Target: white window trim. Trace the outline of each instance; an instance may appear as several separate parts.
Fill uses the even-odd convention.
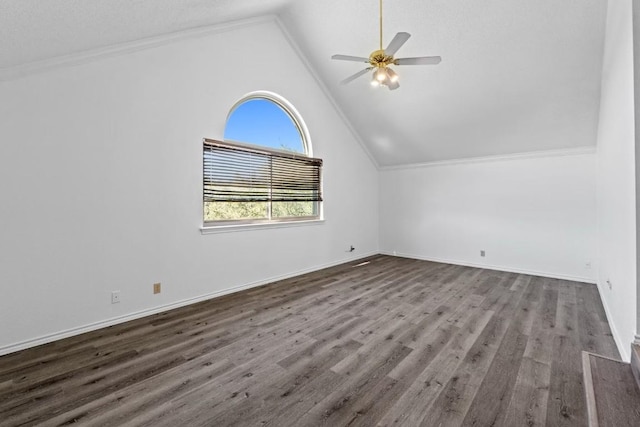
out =
[[[321,225],[325,223],[325,221],[322,217],[317,219],[292,220],[284,221],[275,221],[259,223],[252,223],[234,224],[230,223],[223,225],[209,225],[200,227],[201,234],[206,235],[233,232],[238,232],[251,230],[266,229],[291,228],[292,227],[306,226]]]

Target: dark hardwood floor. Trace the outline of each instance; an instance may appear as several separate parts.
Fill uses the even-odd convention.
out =
[[[385,256],[375,256],[367,264],[350,263],[0,357],[0,425],[191,426],[359,426],[390,425],[423,426],[585,426],[587,418],[581,368],[581,350],[619,358],[595,285]]]

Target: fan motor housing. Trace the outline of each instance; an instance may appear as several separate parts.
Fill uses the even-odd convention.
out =
[[[381,68],[385,67],[394,63],[394,57],[385,54],[384,50],[376,50],[370,54],[369,59],[369,63],[373,66]]]

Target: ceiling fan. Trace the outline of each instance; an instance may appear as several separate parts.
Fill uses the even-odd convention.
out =
[[[441,56],[401,58],[394,58],[394,54],[402,47],[410,37],[410,33],[402,32],[397,33],[386,49],[383,49],[383,31],[382,0],[380,0],[380,49],[372,52],[368,58],[348,55],[333,55],[331,59],[369,63],[370,66],[341,81],[340,84],[347,84],[370,71],[374,70],[371,82],[372,86],[387,86],[390,90],[394,90],[399,87],[398,74],[389,66],[394,65],[435,65],[441,62]]]

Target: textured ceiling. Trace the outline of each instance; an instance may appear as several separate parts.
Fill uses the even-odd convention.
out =
[[[381,165],[397,165],[441,160],[589,146],[595,146],[607,0],[385,0],[385,45],[399,30],[413,34],[396,56],[441,55],[444,61],[438,66],[397,67],[401,85],[398,91],[371,88],[368,75],[344,87],[336,83],[363,68],[364,64],[329,60],[334,53],[367,56],[378,44],[377,0],[55,0],[0,0],[0,68],[12,66],[186,29],[272,13],[278,15],[363,141]]]

